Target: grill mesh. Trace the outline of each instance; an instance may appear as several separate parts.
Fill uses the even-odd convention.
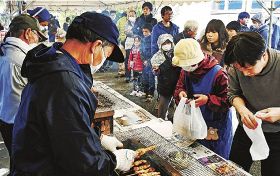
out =
[[[135,139],[140,141],[143,145],[147,146],[156,145],[156,149],[154,151],[157,155],[169,163],[172,167],[178,171],[183,175],[187,175],[208,176],[217,175],[211,170],[201,164],[195,159],[182,150],[178,147],[171,143],[148,127],[142,127],[144,128],[140,128],[124,132],[120,132],[115,134],[115,135],[119,140],[124,141],[128,140],[129,139]]]
[[[133,106],[119,97],[122,97],[117,92],[113,91],[112,90],[111,88],[103,84],[100,83],[96,85],[98,92],[98,99],[102,105],[97,107],[97,112],[101,112],[113,110],[125,109],[132,108]]]

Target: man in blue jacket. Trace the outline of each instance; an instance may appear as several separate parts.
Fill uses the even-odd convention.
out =
[[[149,2],[144,2],[142,6],[142,8],[143,14],[141,16],[137,17],[136,21],[133,27],[133,33],[136,35],[140,36],[142,38],[144,37],[142,31],[144,25],[149,24],[153,27],[153,26],[157,24],[157,21],[154,17],[153,19],[153,14],[151,13],[153,9],[153,5]]]
[[[118,46],[117,40],[119,35],[117,28],[110,18],[102,14],[86,12],[75,18],[69,27],[64,44],[56,43],[51,47],[47,47],[42,44],[29,51],[23,63],[21,72],[22,76],[28,78],[28,83],[23,91],[18,113],[15,120],[14,126],[12,148],[12,158],[14,162],[12,174],[15,176],[34,176],[108,176],[113,175],[115,168],[124,171],[129,170],[137,153],[127,149],[115,150],[123,145],[116,138],[103,135],[100,137],[97,131],[91,128],[91,124],[94,117],[97,104],[96,97],[92,94],[90,89],[92,82],[84,73],[78,64],[87,64],[89,69],[99,68],[99,66],[107,58],[114,61],[123,62],[124,58]]]
[[[173,13],[172,8],[168,6],[164,6],[161,10],[162,21],[159,22],[153,27],[151,41],[151,51],[153,56],[158,50],[159,50],[157,42],[160,35],[165,34],[169,34],[173,36],[173,37],[179,33],[179,27],[173,23],[171,21]]]
[[[238,15],[238,20],[236,20],[240,23],[241,27],[240,32],[246,32],[250,31],[249,27],[247,26],[249,22],[250,16],[250,14],[249,13],[244,11],[245,12],[240,12]]]

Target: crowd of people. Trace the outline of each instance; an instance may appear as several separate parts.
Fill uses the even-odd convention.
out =
[[[250,16],[247,12],[240,12],[237,21],[232,21],[225,25],[220,19],[213,19],[209,21],[202,36],[197,39],[198,21],[186,20],[183,31],[179,34],[179,27],[172,22],[173,9],[169,6],[164,6],[160,11],[162,20],[158,21],[152,16],[153,6],[149,1],[142,4],[142,14],[137,18],[135,10],[130,9],[117,20],[116,11],[86,12],[72,19],[67,18],[63,26],[64,33],[57,37],[59,22],[45,8],[39,7],[15,17],[11,22],[0,49],[0,131],[10,155],[10,175],[16,176],[37,175],[47,176],[80,175],[112,175],[115,169],[123,171],[129,170],[136,156],[136,152],[129,149],[116,149],[123,144],[115,138],[101,134],[99,128],[90,128],[97,105],[97,99],[92,87],[93,83],[92,74],[98,71],[106,71],[114,62],[123,63],[124,71],[118,71],[119,76],[124,76],[127,83],[133,82],[132,96],[145,96],[147,101],[153,100],[156,89],[159,95],[158,106],[158,118],[166,119],[169,107],[173,98],[177,104],[183,97],[187,98],[186,103],[193,100],[200,109],[208,128],[208,136],[198,142],[225,158],[233,161],[248,171],[253,161],[249,151],[252,142],[245,132],[242,125],[253,130],[258,127],[257,118],[263,121],[262,128],[270,150],[269,156],[261,162],[263,176],[280,175],[278,164],[280,149],[280,102],[278,89],[280,84],[280,53],[277,49],[278,44],[271,45],[275,48],[268,48],[265,18],[259,12],[251,18],[253,26],[247,27]],[[235,133],[232,132],[232,116],[231,105],[235,108],[240,122]],[[48,39],[51,43],[60,38],[65,38],[49,47],[41,43]]]

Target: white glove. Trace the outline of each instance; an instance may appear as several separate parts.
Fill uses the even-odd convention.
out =
[[[117,138],[105,135],[102,134],[101,139],[101,144],[105,149],[110,151],[113,152],[117,150],[116,148],[118,147],[122,148],[120,147],[123,147],[123,145]]]
[[[135,151],[128,149],[121,149],[119,150],[114,151],[116,152],[112,152],[115,154],[117,162],[116,168],[115,169],[122,171],[127,171],[132,167],[134,160],[137,155]]]

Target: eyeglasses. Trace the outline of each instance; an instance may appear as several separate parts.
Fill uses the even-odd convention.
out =
[[[33,30],[32,31],[38,38],[40,42],[42,39],[38,33],[37,31]]]

